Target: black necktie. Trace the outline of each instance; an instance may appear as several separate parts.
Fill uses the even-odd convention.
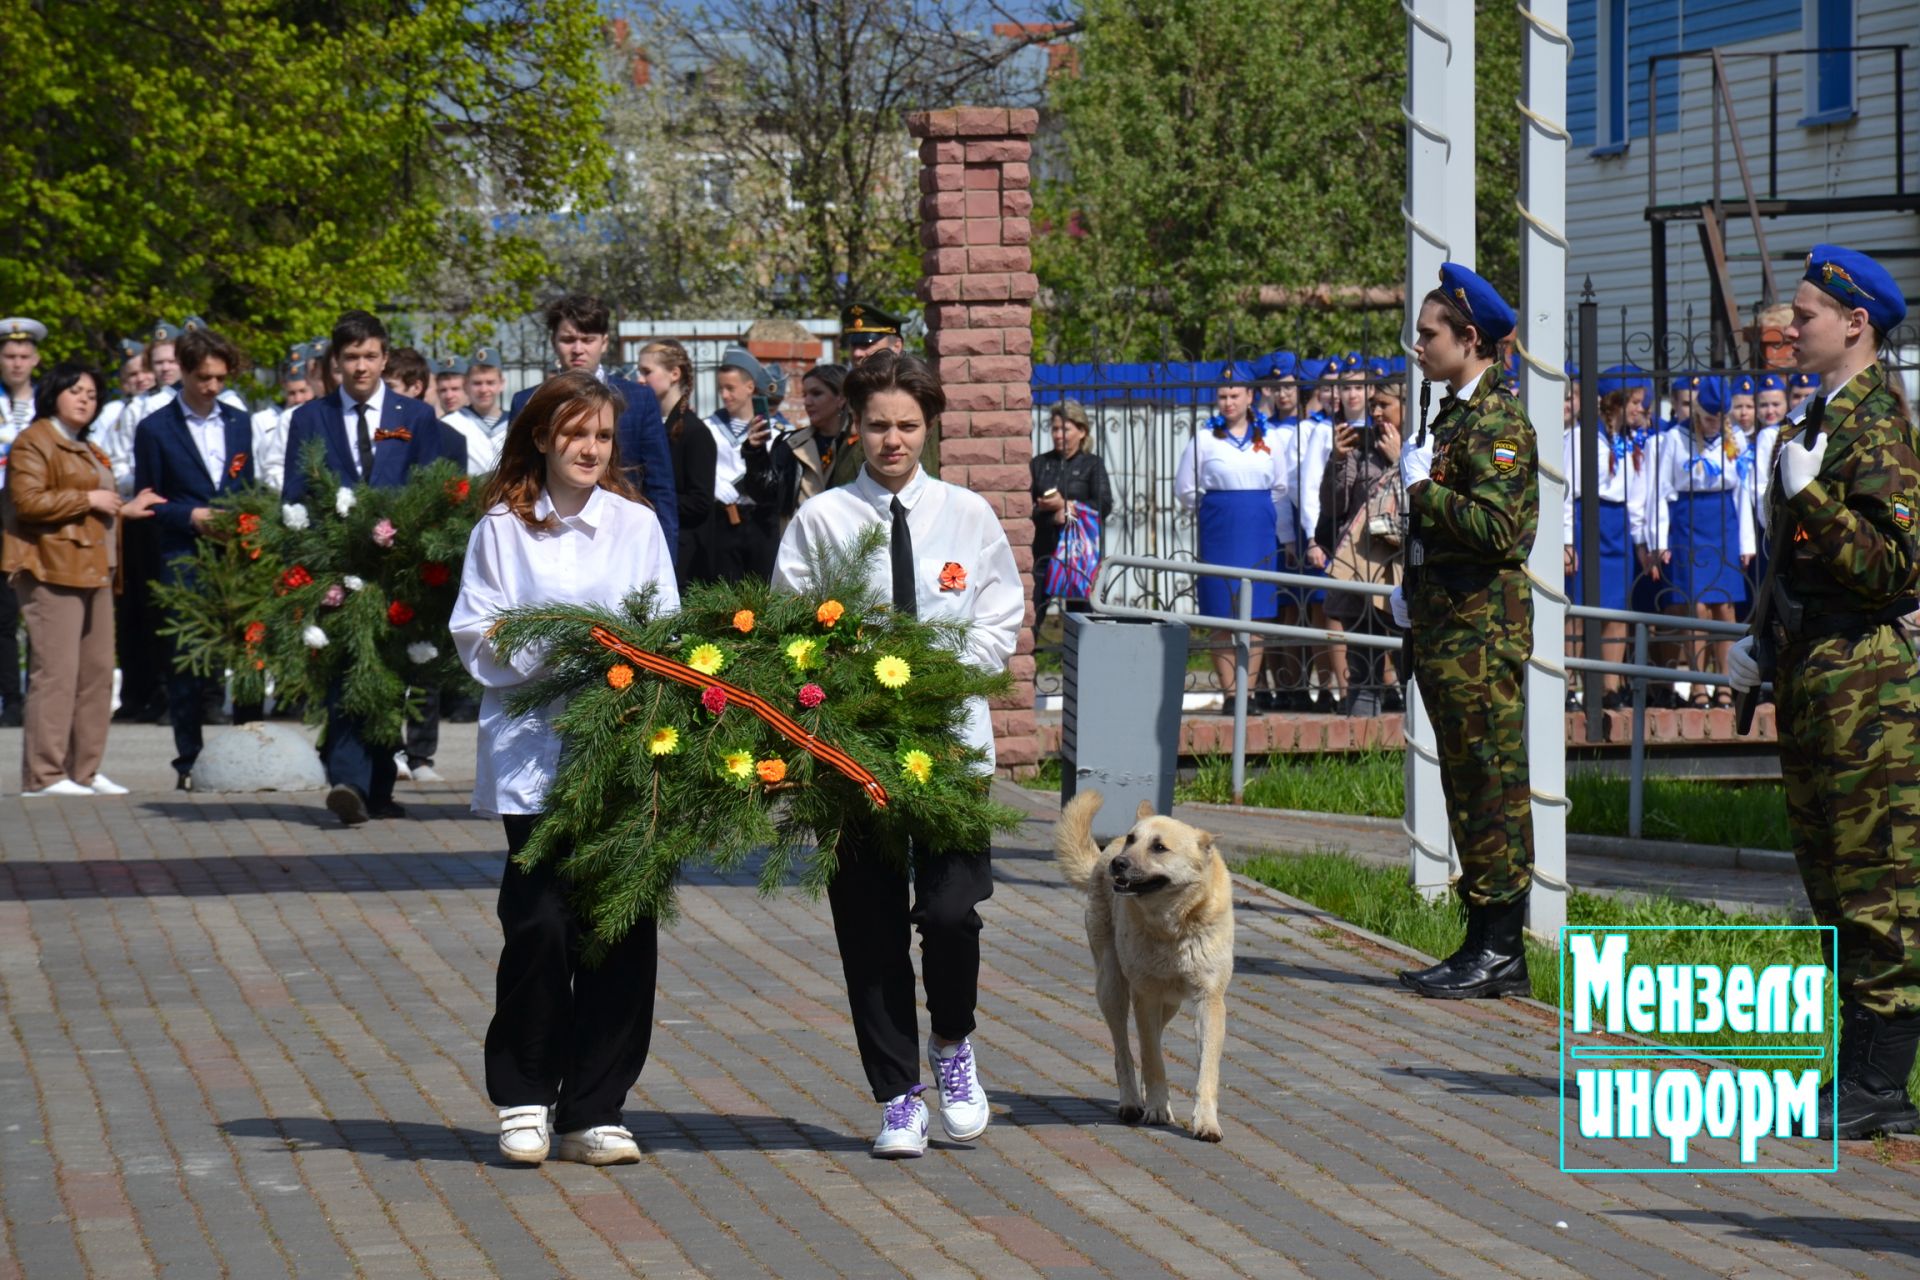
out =
[[[1810,445],[1813,438],[1818,435],[1823,424],[1826,404],[1825,397],[1816,392],[1813,397],[1803,420],[1803,429],[1801,434],[1806,444]]]
[[[891,502],[892,521],[890,543],[894,610],[909,615],[917,615],[914,558],[907,509],[896,496]]]
[[[363,402],[356,402],[355,407],[357,418],[357,439],[361,476],[362,481],[370,479],[373,462],[373,447],[367,420],[367,405]]]

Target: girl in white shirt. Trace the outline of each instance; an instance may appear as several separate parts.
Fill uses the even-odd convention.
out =
[[[904,851],[884,848],[849,824],[839,840],[837,873],[827,887],[862,1064],[884,1117],[872,1154],[885,1158],[920,1156],[927,1145],[928,1110],[923,1102],[909,925],[918,925],[922,941],[922,969],[931,1034],[924,1050],[939,1090],[943,1128],[952,1141],[972,1141],[988,1126],[988,1103],[972,1057],[982,925],[976,907],[993,892],[989,849],[912,849],[912,910]],[[844,546],[875,525],[889,529],[889,556],[873,562],[873,585],[923,619],[968,621],[962,659],[985,671],[1005,670],[1018,638],[1025,611],[1026,591],[997,514],[979,495],[927,476],[919,465],[923,447],[946,402],[939,382],[924,361],[883,351],[868,357],[847,375],[842,390],[860,434],[864,465],[852,483],[820,493],[799,507],[780,544],[773,577],[775,587],[803,595],[811,588],[810,551],[825,544]],[[983,698],[967,705],[965,740],[993,755],[992,724]]]
[[[518,717],[505,712],[508,691],[541,675],[542,654],[522,652],[506,662],[493,649],[489,633],[501,611],[544,601],[618,606],[628,594],[653,586],[658,613],[679,609],[673,558],[658,521],[624,478],[615,440],[621,398],[589,373],[569,370],[544,382],[512,422],[484,500],[488,509],[471,536],[450,629],[464,666],[484,688],[473,809],[504,819],[509,855],[497,907],[505,936],[497,974],[497,1007],[484,1044],[488,1093],[501,1112],[500,1151],[511,1161],[537,1164],[549,1154],[552,1131],[560,1131],[559,1157],[597,1165],[636,1162],[639,1150],[620,1120],[622,1103],[645,1064],[652,1026],[657,957],[655,920],[643,916],[595,968],[580,964],[578,940],[584,933],[556,868],[562,853],[525,872],[513,862],[540,820],[561,751],[550,707]]]
[[[1584,575],[1592,568],[1598,578],[1597,606],[1620,610],[1630,610],[1636,567],[1635,547],[1648,543],[1646,529],[1655,460],[1641,444],[1641,433],[1648,427],[1647,388],[1637,382],[1606,391],[1599,403],[1602,427],[1598,444],[1597,503],[1600,559],[1597,567],[1581,564],[1587,487],[1581,467],[1584,446],[1578,427],[1568,422],[1562,462],[1574,496],[1563,505],[1563,540],[1567,592],[1574,604],[1584,603]],[[1569,654],[1625,661],[1628,624],[1608,621],[1602,626],[1602,653],[1585,655],[1583,627],[1572,628],[1568,638]],[[1603,678],[1603,704],[1609,708],[1626,705],[1625,678],[1609,674]]]

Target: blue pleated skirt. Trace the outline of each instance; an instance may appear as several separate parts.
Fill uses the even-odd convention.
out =
[[[1606,608],[1624,610],[1630,608],[1632,583],[1637,568],[1630,539],[1628,515],[1625,502],[1598,502],[1599,514],[1599,569],[1597,606]],[[1586,603],[1583,587],[1587,565],[1582,561],[1580,568],[1566,578],[1569,600],[1576,605]],[[1575,502],[1574,551],[1584,554],[1584,537],[1585,499]]]
[[[1277,514],[1269,490],[1211,490],[1202,496],[1198,510],[1199,559],[1209,563],[1269,571],[1278,570]],[[1207,576],[1198,580],[1199,609],[1204,614],[1227,617],[1237,616],[1235,595],[1241,584],[1225,578]],[[1253,583],[1252,619],[1270,618],[1278,614],[1278,593],[1274,583]]]
[[[1672,554],[1665,572],[1672,589],[1669,604],[1742,604],[1748,599],[1748,584],[1740,563],[1740,546],[1736,494],[1726,491],[1677,494],[1669,503],[1668,546]]]

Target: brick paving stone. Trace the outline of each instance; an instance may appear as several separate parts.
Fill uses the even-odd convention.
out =
[[[1521,1003],[1422,1003],[1392,981],[1402,959],[1250,884],[1239,890],[1239,952],[1222,1077],[1223,1145],[1116,1122],[1108,1031],[1095,1006],[1078,902],[1051,865],[1046,821],[1031,822],[996,852],[996,896],[987,904],[978,1054],[996,1108],[992,1128],[972,1145],[935,1140],[923,1160],[888,1164],[865,1154],[878,1114],[856,1060],[826,904],[795,893],[763,899],[749,876],[690,875],[678,924],[663,933],[654,1054],[627,1113],[646,1155],[636,1168],[510,1167],[498,1158],[480,1061],[498,936],[493,906],[503,855],[499,824],[467,816],[458,784],[403,790],[410,818],[342,831],[306,796],[223,797],[146,793],[115,800],[0,805],[0,1276],[238,1275],[1061,1276],[1791,1276],[1914,1272],[1920,1251],[1914,1167],[1850,1148],[1837,1176],[1664,1177],[1560,1174],[1554,1015]],[[1167,1045],[1177,1113],[1192,1106],[1193,1020],[1182,1018]]]

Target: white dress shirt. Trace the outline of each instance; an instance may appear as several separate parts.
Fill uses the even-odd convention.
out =
[[[1290,545],[1294,544],[1293,504],[1289,501],[1295,464],[1285,456],[1289,452],[1285,440],[1279,441],[1281,448],[1275,449],[1272,429],[1258,447],[1253,443],[1250,428],[1239,444],[1230,432],[1223,440],[1203,424],[1183,451],[1176,469],[1175,497],[1182,507],[1196,510],[1203,492],[1269,490],[1275,507],[1277,539]]]
[[[561,708],[558,701],[526,716],[509,716],[504,705],[509,691],[541,674],[542,654],[522,651],[511,664],[499,660],[488,635],[497,614],[509,608],[548,602],[618,607],[629,593],[657,586],[656,608],[663,613],[680,609],[672,554],[651,508],[597,488],[577,515],[558,520],[553,530],[534,529],[501,504],[489,510],[472,531],[449,629],[463,665],[483,687],[473,810],[488,815],[542,813],[562,747],[551,720]],[[553,515],[554,506],[544,491],[533,510],[539,519]]]
[[[217,400],[210,405],[206,416],[198,415],[182,397],[181,407],[189,433],[216,490],[221,483],[228,460],[225,433],[225,424],[220,404]]]
[[[1651,447],[1643,449],[1636,460],[1629,435],[1616,438],[1603,429],[1598,442],[1599,475],[1598,496],[1601,503],[1625,503],[1631,544],[1646,545],[1648,524],[1653,517],[1651,506],[1655,452]],[[1570,485],[1568,499],[1563,504],[1563,545],[1577,548],[1574,539],[1574,508],[1585,487],[1581,463],[1582,449],[1581,432],[1570,428],[1563,437],[1563,466]]]
[[[256,476],[260,483],[276,492],[283,488],[287,440],[293,407],[270,406],[255,413],[252,418],[252,430]]]
[[[343,409],[344,432],[350,456],[354,462],[357,476],[366,474],[366,464],[359,452],[357,402],[343,386],[338,393]],[[386,389],[383,385],[376,388],[370,399],[365,402],[367,410],[366,416],[369,442],[374,441],[380,428],[381,406]]]
[[[1749,447],[1738,427],[1716,435],[1704,442],[1697,440],[1691,428],[1678,427],[1659,434],[1647,446],[1654,456],[1655,519],[1650,546],[1657,551],[1669,550],[1670,504],[1689,494],[1733,493],[1738,531],[1738,550],[1741,555],[1755,555],[1757,542],[1752,505],[1753,487],[1746,468],[1739,466]]]
[[[1005,671],[1016,646],[1026,604],[1025,589],[998,516],[980,495],[927,476],[921,468],[897,496],[906,509],[915,560],[917,616],[926,621],[961,621],[969,624],[959,657],[979,670],[993,672]],[[809,554],[816,546],[849,544],[867,527],[891,530],[893,494],[876,482],[863,465],[853,483],[817,494],[799,507],[782,540],[771,579],[776,589],[805,595],[812,589]],[[991,773],[994,759],[993,730],[985,698],[972,698],[967,703],[963,740],[987,753],[984,772]],[[884,552],[869,562],[869,584],[886,599],[892,599],[891,561]],[[941,571],[948,562],[958,563],[965,572],[965,587],[946,591],[940,584]]]

